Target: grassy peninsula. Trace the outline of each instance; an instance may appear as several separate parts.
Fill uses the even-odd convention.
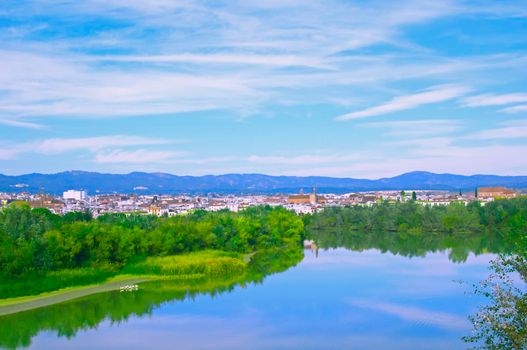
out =
[[[303,232],[303,221],[294,214],[282,208],[261,207],[251,208],[239,213],[224,211],[213,213],[199,210],[187,216],[169,217],[159,217],[137,214],[106,214],[95,219],[88,213],[69,213],[63,216],[55,215],[44,209],[32,209],[24,203],[15,203],[0,211],[0,300],[40,294],[73,287],[100,284],[123,275],[162,278],[195,279],[246,274],[249,263],[249,257],[257,251],[300,249]]]

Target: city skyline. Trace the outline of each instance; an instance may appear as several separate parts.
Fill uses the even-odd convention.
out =
[[[12,175],[35,172],[50,173],[74,169],[114,173],[141,171],[191,175],[235,173],[262,173],[274,175],[310,175],[361,178],[388,177],[415,170],[441,173],[515,175],[527,175],[527,92],[526,88],[527,8],[525,1],[443,1],[361,2],[331,1],[303,3],[299,1],[235,2],[165,1],[63,1],[53,4],[35,0],[0,6],[0,65],[0,173]]]

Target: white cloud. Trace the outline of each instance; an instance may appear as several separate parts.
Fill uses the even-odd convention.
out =
[[[518,121],[516,122],[512,122],[504,123],[505,125],[503,127],[488,129],[472,133],[466,136],[467,139],[486,140],[511,139],[527,139],[527,121]]]
[[[364,110],[350,113],[337,117],[336,120],[350,120],[375,116],[406,110],[413,109],[422,105],[443,102],[462,96],[471,90],[464,86],[450,85],[452,86],[439,86],[430,88],[423,92],[410,95],[400,96],[394,98],[388,102],[380,105],[368,108]]]
[[[262,164],[282,164],[301,165],[305,165],[325,163],[344,162],[355,161],[359,159],[362,159],[366,156],[357,154],[347,155],[333,155],[311,154],[306,155],[290,156],[265,156],[253,155],[249,156],[247,160],[250,162]]]
[[[407,120],[397,121],[373,122],[360,124],[360,126],[377,128],[388,129],[387,135],[396,136],[406,136],[429,135],[448,134],[460,130],[463,123],[458,120],[423,119],[421,120]]]
[[[496,106],[516,103],[527,102],[527,93],[514,93],[512,94],[505,94],[499,95],[485,94],[474,96],[466,97],[462,102],[464,106],[471,107]]]
[[[387,143],[379,148],[370,150],[366,159],[344,164],[334,163],[300,168],[296,167],[288,167],[279,174],[302,176],[316,175],[327,176],[365,178],[379,178],[393,176],[412,171],[419,170],[441,173],[451,173],[468,175],[479,174],[514,175],[524,175],[527,168],[527,145],[501,145],[497,144],[478,146],[465,146],[455,145],[453,138],[424,138],[419,139]],[[355,153],[362,154],[361,150]],[[506,168],[502,164],[507,164]]]
[[[0,124],[17,127],[27,128],[34,129],[40,129],[44,127],[43,125],[35,123],[24,121],[20,119],[0,119]]]
[[[88,150],[94,152],[102,149],[127,146],[154,145],[158,145],[178,142],[169,140],[141,137],[137,136],[117,135],[113,135],[111,136],[106,136],[79,138],[60,138],[48,139],[33,143],[33,144],[27,146],[25,149],[44,154],[56,154],[76,150]]]
[[[510,113],[516,113],[527,112],[527,104],[525,105],[520,105],[506,108],[501,110],[501,112]]]
[[[1,147],[0,150],[0,160],[10,160],[16,158],[16,157],[18,154],[17,150],[3,147]]]
[[[161,55],[141,56],[101,56],[96,59],[103,61],[128,62],[159,63],[184,63],[207,64],[255,65],[286,67],[291,66],[302,66],[316,68],[331,68],[328,64],[323,63],[321,59],[297,56],[293,55],[277,55],[219,54],[193,54],[188,53],[184,54]]]
[[[73,151],[87,151],[92,153],[103,150],[110,150],[123,147],[145,146],[166,145],[181,142],[178,140],[169,140],[136,136],[118,135],[113,135],[109,136],[105,136],[78,138],[53,138],[24,143],[12,144],[5,144],[2,150],[2,155],[0,155],[0,159],[15,159],[19,154],[26,153],[30,153],[46,155],[55,155]]]
[[[174,157],[181,156],[183,153],[168,151],[157,151],[141,149],[132,151],[115,150],[107,152],[96,153],[94,161],[98,163],[127,163],[132,164],[155,163],[163,163],[171,161]]]
[[[281,4],[231,1],[205,4],[197,1],[156,1],[91,0],[79,2],[67,1],[53,4],[43,1],[33,0],[33,11],[51,16],[67,17],[73,23],[80,18],[96,15],[107,20],[123,21],[130,24],[121,29],[101,28],[81,39],[74,37],[36,43],[19,37],[9,42],[0,53],[3,68],[0,74],[0,84],[7,92],[0,96],[0,111],[9,116],[51,117],[78,116],[88,118],[114,116],[141,116],[221,109],[245,115],[262,110],[262,105],[301,97],[299,103],[314,102],[304,92],[317,86],[378,85],[387,81],[402,80],[425,76],[439,76],[442,82],[449,72],[470,69],[478,64],[433,56],[424,59],[407,54],[422,50],[413,46],[400,37],[400,32],[406,25],[419,24],[460,12],[455,1],[408,1],[362,5],[339,1],[286,2]],[[376,44],[405,47],[408,51],[402,56],[378,54],[342,55],[343,52]],[[31,19],[33,12],[15,6],[5,11],[13,18]],[[336,91],[330,96],[326,93],[316,94],[317,102],[327,102],[331,99],[348,96],[347,92]],[[98,54],[109,48],[129,53],[109,56]]]

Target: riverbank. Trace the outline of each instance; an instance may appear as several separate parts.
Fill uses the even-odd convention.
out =
[[[97,293],[117,290],[122,286],[130,284],[138,284],[146,281],[150,281],[159,278],[158,276],[139,276],[119,275],[109,280],[102,284],[98,284],[85,286],[79,286],[66,288],[50,292],[43,293],[36,295],[4,299],[0,300],[0,316],[6,315],[29,310],[47,306],[75,299]]]
[[[117,290],[122,286],[163,279],[186,280],[232,275],[242,275],[246,272],[248,264],[255,253],[243,254],[210,250],[180,255],[154,258],[149,258],[138,263],[132,264],[123,269],[121,273],[101,283],[68,287],[35,295],[30,295],[10,298],[0,299],[0,316],[11,314],[51,305],[75,299],[97,293]]]

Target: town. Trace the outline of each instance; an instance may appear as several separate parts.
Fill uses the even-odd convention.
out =
[[[25,201],[33,208],[45,208],[56,214],[63,214],[74,211],[88,211],[95,217],[107,213],[141,213],[160,216],[184,215],[194,210],[204,210],[211,211],[228,210],[236,212],[252,206],[264,205],[284,207],[298,214],[312,214],[327,207],[340,206],[352,206],[356,205],[369,206],[382,201],[394,202],[411,200],[422,205],[446,205],[452,202],[468,203],[477,200],[484,204],[499,198],[515,198],[525,192],[502,187],[481,187],[469,192],[465,191],[454,192],[441,190],[395,190],[360,192],[341,194],[318,194],[315,186],[311,193],[285,194],[263,195],[222,195],[218,194],[196,195],[177,194],[173,195],[108,194],[89,195],[85,190],[69,190],[64,192],[62,196],[46,194],[32,194],[28,192],[14,193],[0,193],[0,207],[8,205],[14,201]]]

